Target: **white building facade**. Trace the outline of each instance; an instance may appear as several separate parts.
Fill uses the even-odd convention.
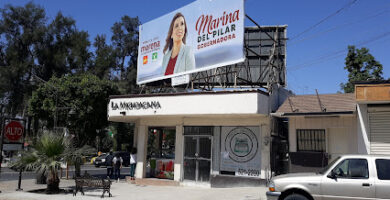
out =
[[[356,83],[355,88],[355,93],[349,94],[302,95],[298,95],[290,98],[284,102],[277,112],[272,114],[277,117],[288,119],[289,163],[289,171],[293,172],[316,171],[327,164],[336,157],[343,154],[385,154],[390,155],[390,82],[372,82]]]
[[[134,123],[135,127],[134,145],[138,150],[137,156],[136,179],[142,179],[155,178],[168,179],[181,184],[197,184],[210,185],[222,177],[226,177],[230,180],[240,179],[242,184],[245,184],[245,180],[260,182],[270,177],[270,98],[268,94],[258,90],[252,91],[230,91],[140,95],[112,96],[108,105],[108,120],[114,122]]]

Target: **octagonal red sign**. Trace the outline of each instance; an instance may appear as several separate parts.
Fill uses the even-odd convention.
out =
[[[24,131],[24,128],[20,122],[16,121],[12,121],[6,125],[5,128],[5,137],[11,142],[18,142],[23,135]]]

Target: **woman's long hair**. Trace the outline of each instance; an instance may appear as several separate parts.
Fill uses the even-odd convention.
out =
[[[185,25],[185,31],[184,36],[182,40],[183,43],[185,44],[187,33],[187,26],[186,21],[183,15],[179,12],[180,13],[176,13],[171,22],[168,33],[166,40],[166,43],[163,50],[164,55],[168,48],[171,50],[173,46],[173,39],[171,38],[173,30],[174,22],[177,18],[182,17],[183,17]]]

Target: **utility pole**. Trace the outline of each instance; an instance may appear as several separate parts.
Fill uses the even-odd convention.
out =
[[[0,102],[0,129],[1,127],[0,134],[1,134],[0,137],[0,174],[1,172],[2,163],[3,157],[3,147],[4,131],[4,122],[5,124],[4,115],[4,111],[5,105],[9,102],[5,103],[6,99],[2,99]]]
[[[3,121],[4,123],[3,116],[3,109],[4,105],[2,104],[0,104],[1,108],[0,110],[1,114],[0,121],[0,128],[1,128],[0,132],[1,136],[0,139],[1,137],[0,142],[0,177],[1,175],[1,167],[3,158],[2,153],[3,155]],[[1,189],[0,192],[1,194]]]

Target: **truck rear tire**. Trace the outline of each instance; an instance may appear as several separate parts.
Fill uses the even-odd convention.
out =
[[[308,200],[308,198],[300,194],[292,193],[294,194],[291,194],[285,197],[283,200]]]

